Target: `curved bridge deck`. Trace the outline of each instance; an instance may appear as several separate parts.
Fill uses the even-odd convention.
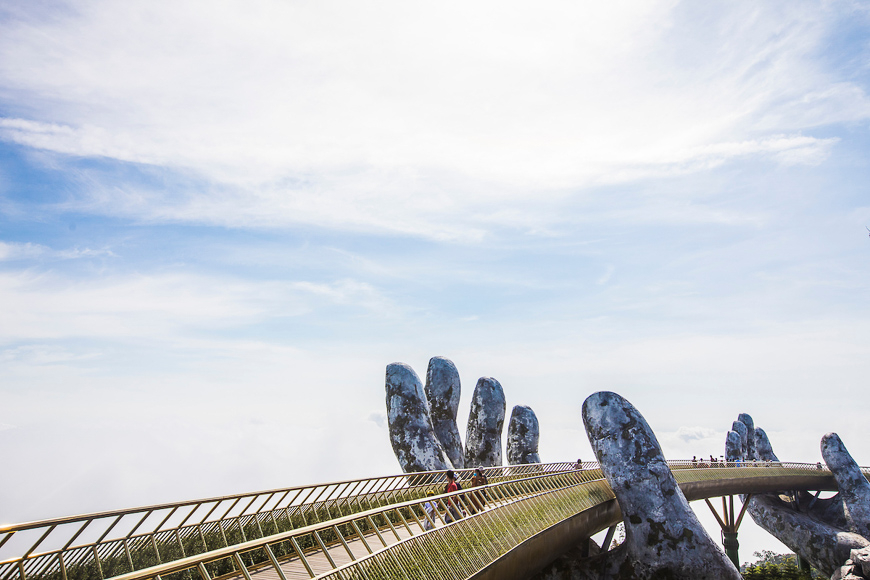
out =
[[[414,474],[296,488],[309,490],[304,500],[278,508],[292,524],[292,515],[304,514],[301,524],[282,531],[273,509],[261,509],[246,516],[229,513],[207,530],[212,541],[223,535],[223,545],[186,556],[182,530],[195,539],[189,516],[172,528],[161,530],[182,505],[191,506],[215,499],[111,513],[107,521],[119,520],[127,513],[148,513],[145,519],[161,508],[170,512],[157,529],[132,547],[161,556],[164,560],[139,568],[130,548],[136,529],[119,539],[106,540],[114,524],[95,543],[75,545],[75,536],[60,548],[39,553],[32,549],[17,557],[0,562],[0,580],[73,580],[89,578],[188,580],[221,578],[251,580],[399,578],[415,579],[522,578],[584,539],[622,520],[612,492],[595,464],[584,464],[588,469],[576,470],[570,463],[491,468],[490,485],[427,498],[425,492],[443,487],[442,473]],[[702,466],[685,461],[668,462],[687,499],[694,500],[731,494],[801,489],[837,490],[831,472],[809,464],[777,463]],[[59,524],[57,520],[0,528],[0,547],[16,532],[35,529],[45,539]],[[70,566],[64,555],[90,552],[94,557]],[[446,515],[452,504],[469,515],[450,522]],[[119,573],[105,573],[106,564],[127,561],[128,567]],[[285,490],[233,497],[234,507],[243,498],[273,496]],[[201,546],[210,546],[201,521],[197,529]],[[244,530],[260,527],[260,537],[246,540]],[[241,541],[230,541],[227,531],[240,530]],[[272,520],[275,533],[267,534],[263,524]],[[438,509],[426,511],[426,501],[435,501]],[[101,514],[91,514],[75,521],[92,521]],[[169,559],[171,545],[177,546],[177,557]],[[362,501],[379,496],[380,505]],[[369,481],[382,482],[371,488]]]

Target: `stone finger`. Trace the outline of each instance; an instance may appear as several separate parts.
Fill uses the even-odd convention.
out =
[[[501,440],[506,408],[504,393],[501,385],[496,379],[489,377],[482,377],[477,382],[472,399],[468,422],[465,449],[465,466],[493,467],[502,465],[502,451]]]
[[[395,454],[403,472],[407,473],[448,469],[443,449],[434,432],[422,383],[416,373],[410,366],[403,363],[392,363],[386,367],[386,403],[390,440]]]
[[[429,406],[430,415],[434,431],[454,469],[462,469],[464,465],[463,445],[456,421],[461,391],[461,386],[459,374],[453,362],[443,357],[433,357],[429,362],[426,375],[425,393]]]
[[[538,449],[540,434],[538,420],[533,410],[527,406],[516,405],[513,409],[508,428],[507,443],[507,460],[510,465],[541,463]]]
[[[707,535],[671,473],[654,433],[640,413],[624,398],[613,392],[599,392],[590,396],[583,404],[583,419],[590,442],[607,480],[615,494],[624,518],[626,537],[618,568],[610,571],[615,577],[645,579],[660,578],[687,579],[741,579],[739,572],[712,539]]]
[[[870,538],[870,485],[859,467],[846,448],[839,436],[835,433],[828,433],[821,439],[821,450],[823,458],[836,480],[839,491],[839,495],[844,505],[845,515],[849,530]]]

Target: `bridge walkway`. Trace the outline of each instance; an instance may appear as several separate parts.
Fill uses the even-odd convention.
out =
[[[524,578],[532,571],[529,567],[550,561],[581,539],[616,524],[622,518],[612,493],[599,469],[543,474],[438,496],[443,513],[446,500],[460,501],[474,494],[487,492],[491,509],[424,532],[422,521],[424,498],[364,512],[256,541],[213,551],[207,554],[119,576],[115,580],[143,580],[161,575],[165,580],[184,571],[196,573],[204,580],[219,577],[253,580],[255,572],[272,568],[275,578],[287,577],[284,570],[299,571],[295,558],[302,562],[320,557],[320,564],[332,554],[343,549],[342,541],[370,536],[369,531],[406,528],[412,535],[380,548],[371,545],[372,553],[342,564],[334,558],[327,569],[309,565],[308,577],[327,580],[378,579],[492,579]],[[797,489],[836,489],[831,474],[815,465],[782,463],[702,466],[684,462],[670,462],[674,475],[689,500],[728,494]],[[261,563],[245,568],[241,556],[305,538],[309,547],[296,550],[283,559],[272,556],[259,558]],[[205,566],[233,558],[239,565],[238,572],[212,575]],[[366,522],[371,525],[362,534],[358,527]]]
[[[293,558],[280,562],[283,578],[273,566],[264,566],[249,571],[249,575],[252,580],[310,580],[311,576],[299,558]],[[336,566],[340,568],[349,565],[357,559],[364,557],[368,554],[362,540],[346,540],[347,548],[354,555],[353,559],[342,546],[327,547]],[[334,572],[334,568],[323,552],[307,555],[307,561],[316,578]],[[396,529],[398,539],[390,533],[382,534],[388,546],[393,545],[412,536],[405,528],[401,527]],[[246,576],[241,573],[225,576],[226,580],[247,580]],[[378,537],[374,534],[367,534],[366,539],[370,546],[378,544]]]
[[[563,542],[575,542],[616,524],[622,518],[612,492],[595,464],[579,471],[570,464],[533,465],[511,477],[503,470],[501,480],[489,485],[436,496],[439,507],[435,529],[426,531],[425,490],[444,487],[435,479],[405,479],[405,489],[391,492],[392,503],[373,508],[354,500],[353,485],[343,487],[343,492],[321,491],[320,495],[343,495],[342,504],[358,506],[337,517],[327,510],[311,524],[241,542],[226,542],[222,547],[118,574],[77,574],[84,568],[58,568],[48,573],[28,573],[28,561],[45,555],[28,553],[18,559],[19,574],[0,575],[0,580],[66,580],[110,578],[118,580],[199,580],[291,580],[295,578],[350,579],[424,578],[449,579],[521,578],[530,561],[543,561],[567,549]],[[723,495],[797,489],[836,490],[832,475],[819,465],[786,463],[700,465],[685,461],[668,462],[689,501]],[[444,521],[448,501],[456,502],[472,513],[475,498],[489,508],[449,524]],[[158,534],[150,536],[152,545],[167,538]],[[62,563],[62,551],[52,553]],[[410,485],[425,480],[423,487]],[[91,546],[98,553],[98,543]]]
[[[248,575],[241,573],[225,575],[222,580],[310,580],[312,572],[316,578],[333,572],[338,568],[346,567],[376,551],[385,549],[427,531],[423,526],[425,520],[407,522],[408,526],[402,525],[385,526],[379,529],[379,533],[374,532],[362,534],[366,542],[359,538],[351,539],[329,545],[324,545],[324,549],[306,554],[307,569],[300,558],[291,558],[279,561],[280,568],[283,573],[283,577],[274,566],[264,565],[248,570]],[[490,510],[495,509],[522,498],[511,498],[503,501],[491,501],[486,505],[477,504],[476,512],[471,516]],[[443,517],[446,512],[442,513],[439,508],[439,513],[435,514],[432,530],[447,525]],[[469,505],[468,490],[461,500],[465,510],[474,507]]]
[[[339,517],[426,496],[429,491],[440,492],[444,486],[444,473],[440,471],[345,480],[116,510],[0,526],[0,580],[25,580],[41,578],[48,580],[103,579],[227,547],[308,526]],[[487,469],[490,482],[497,483],[522,478],[530,474],[561,472],[571,469],[571,462],[510,466]],[[456,470],[458,479],[467,487],[473,470]]]

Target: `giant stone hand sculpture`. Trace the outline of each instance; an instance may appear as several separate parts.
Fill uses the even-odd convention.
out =
[[[535,578],[539,580],[741,580],[740,574],[731,562],[707,534],[686,500],[667,464],[655,435],[642,416],[627,400],[613,392],[598,392],[587,398],[583,405],[583,419],[590,442],[606,478],[614,492],[623,516],[625,528],[625,541],[621,546],[610,552],[586,559],[559,560]]]
[[[394,363],[387,366],[386,379],[387,414],[391,444],[402,469],[405,473],[429,470],[459,469],[464,468],[502,466],[502,444],[501,439],[506,407],[503,389],[497,380],[487,377],[479,379],[473,396],[469,415],[466,445],[464,449],[456,424],[456,417],[461,387],[458,373],[454,364],[444,357],[433,357],[428,365],[425,389],[421,386],[420,379],[410,366],[403,363]],[[509,453],[516,453],[516,463],[541,462],[537,452],[538,436],[537,418],[529,407],[518,407],[523,409]]]
[[[862,550],[866,551],[870,545],[870,485],[835,432],[823,436],[821,444],[823,458],[837,481],[839,493],[830,499],[817,499],[804,492],[788,497],[773,493],[752,495],[746,510],[756,523],[825,574],[839,576],[841,568],[850,558],[858,559]],[[778,461],[766,434],[761,428],[755,428],[751,416],[742,413],[732,430],[726,437],[726,453],[731,456],[735,440],[744,429],[755,447],[745,448],[743,454],[735,459],[747,460]]]

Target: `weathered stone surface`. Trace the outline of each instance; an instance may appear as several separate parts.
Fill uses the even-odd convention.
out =
[[[732,422],[732,431],[737,432],[740,436],[740,442],[741,446],[740,457],[743,461],[750,458],[747,454],[748,442],[748,430],[746,425],[739,421]]]
[[[726,444],[725,448],[726,452],[726,461],[731,462],[741,460],[743,459],[743,449],[741,435],[735,431],[729,431],[726,436]]]
[[[751,416],[745,413],[741,413],[738,417],[738,421],[745,425],[747,429],[746,450],[746,458],[750,460],[757,460],[758,458],[756,448],[756,442],[754,422]]]
[[[867,580],[870,576],[870,547],[859,549],[853,549],[850,553],[850,559],[831,576],[832,580]]]
[[[843,502],[849,531],[859,533],[870,540],[870,485],[839,437],[836,433],[828,433],[821,439],[821,450],[823,458],[836,479],[840,497]]]
[[[465,465],[470,466],[490,467],[502,465],[502,450],[501,439],[506,409],[505,396],[501,385],[496,379],[489,377],[482,377],[477,382],[472,399],[467,428],[465,454]]]
[[[541,463],[540,457],[538,453],[539,435],[539,423],[534,411],[528,406],[517,405],[513,409],[508,428],[507,441],[507,460],[510,465]]]
[[[442,446],[435,435],[429,414],[429,410],[422,383],[413,369],[404,363],[392,363],[386,367],[386,402],[390,441],[401,468],[405,473],[448,469]]]
[[[459,374],[453,362],[443,357],[432,357],[429,362],[426,377],[425,392],[429,407],[430,416],[434,431],[454,469],[462,469],[464,465],[464,458],[463,445],[456,421],[461,391],[461,387]]]
[[[795,511],[790,502],[785,502],[774,494],[760,494],[752,497],[749,501],[748,512],[755,522],[826,575],[832,575],[848,558],[852,549],[870,545],[868,541],[860,535],[842,530],[822,522],[801,512]]]
[[[768,437],[765,431],[758,426],[755,430],[755,439],[756,451],[758,459],[764,461],[779,461],[773,450]]]
[[[869,539],[855,532],[857,525],[850,524],[848,506],[843,500],[847,495],[856,507],[851,513],[853,522],[864,521],[870,507],[864,489],[867,484],[856,464],[835,434],[827,434],[822,441],[822,455],[837,480],[841,492],[832,498],[821,500],[815,500],[805,492],[798,493],[794,499],[772,493],[753,495],[746,509],[756,523],[825,574],[844,577],[841,568],[853,549],[861,549],[870,545]],[[773,461],[777,460],[764,429],[755,428],[756,452],[758,459]],[[733,447],[733,441],[726,440],[726,452]]]
[[[583,404],[583,419],[590,442],[607,480],[614,492],[623,515],[626,531],[625,543],[602,564],[602,578],[714,580],[741,579],[740,574],[716,544],[706,533],[676,482],[666,462],[657,439],[643,417],[627,400],[612,392],[599,392],[590,396]]]
[[[838,569],[831,577],[831,580],[866,580],[866,578],[860,570],[851,560],[847,560],[846,564]]]
[[[865,578],[870,578],[870,547],[866,548],[852,550],[850,554],[850,559],[855,566]]]

